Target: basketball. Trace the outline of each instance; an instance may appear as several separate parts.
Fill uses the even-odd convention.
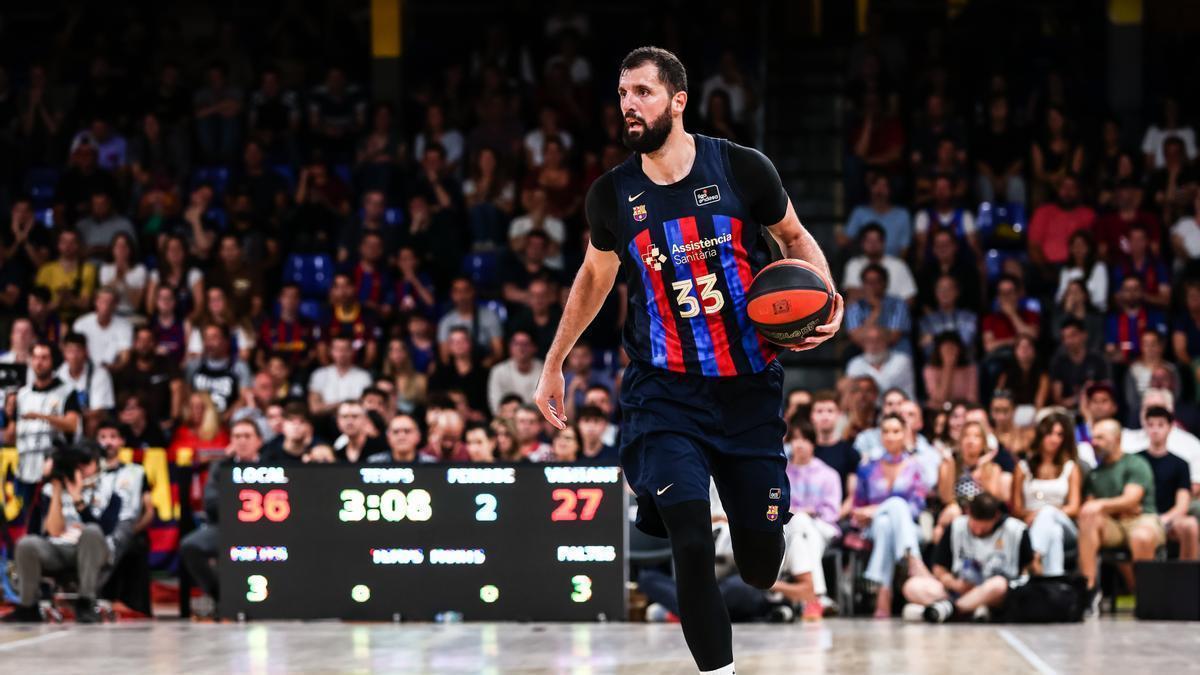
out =
[[[755,277],[749,290],[748,313],[762,337],[775,344],[786,347],[796,346],[812,335],[817,327],[828,322],[834,310],[834,294],[824,276],[816,267],[805,261],[797,259],[783,259],[766,266]]]

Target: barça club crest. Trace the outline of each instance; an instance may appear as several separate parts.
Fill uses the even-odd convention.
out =
[[[632,212],[634,220],[639,222],[644,221],[647,217],[647,207],[643,204],[641,205],[637,205],[633,207]]]
[[[778,519],[779,511],[779,505],[769,505],[767,509],[766,516],[768,520],[773,522]]]

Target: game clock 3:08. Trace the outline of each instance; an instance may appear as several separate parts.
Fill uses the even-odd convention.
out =
[[[339,512],[339,519],[343,522],[379,521],[396,522],[407,520],[415,522],[428,521],[432,516],[431,494],[423,489],[413,489],[406,492],[399,489],[389,489],[379,494],[366,494],[361,490],[349,488],[342,490],[339,494],[342,506]]]

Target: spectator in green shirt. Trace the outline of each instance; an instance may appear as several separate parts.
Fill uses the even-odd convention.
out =
[[[1097,423],[1093,431],[1093,444],[1099,464],[1086,478],[1083,491],[1085,501],[1079,513],[1079,560],[1081,573],[1087,578],[1095,607],[1098,598],[1097,585],[1097,556],[1100,548],[1129,547],[1134,561],[1151,559],[1158,547],[1165,542],[1165,534],[1156,509],[1154,477],[1150,465],[1141,456],[1124,454],[1121,445],[1121,425],[1113,419],[1106,419]]]

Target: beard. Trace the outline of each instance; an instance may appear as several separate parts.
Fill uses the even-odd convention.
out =
[[[650,124],[643,119],[637,116],[636,121],[642,124],[642,130],[633,135],[630,131],[627,117],[622,130],[622,135],[625,146],[632,151],[642,154],[649,154],[661,148],[673,128],[673,121],[669,108]]]

